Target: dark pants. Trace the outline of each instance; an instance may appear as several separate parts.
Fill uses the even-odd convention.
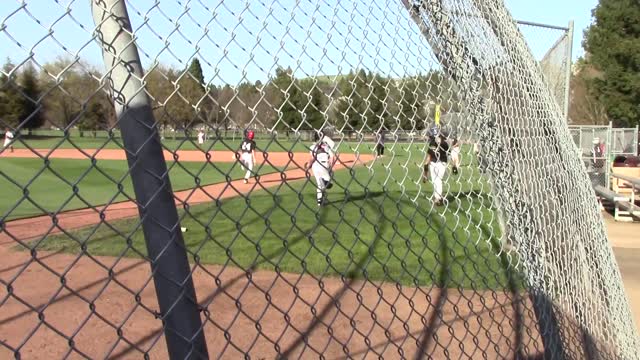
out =
[[[376,152],[378,156],[384,155],[384,144],[377,144],[376,147]]]

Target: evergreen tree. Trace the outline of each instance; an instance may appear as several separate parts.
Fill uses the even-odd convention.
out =
[[[301,109],[304,109],[305,119],[304,129],[310,130],[311,129],[320,129],[324,123],[325,119],[323,113],[325,109],[323,98],[324,98],[324,94],[320,90],[315,81],[309,79],[301,81],[300,86],[303,90],[299,105]]]
[[[288,126],[296,129],[302,120],[301,112],[298,106],[300,105],[301,99],[301,93],[296,84],[293,75],[293,71],[289,68],[285,69],[278,67],[275,72],[275,77],[272,82],[281,93],[280,101],[276,104],[276,108],[279,109],[279,115],[278,128],[285,128]]]
[[[602,73],[589,82],[589,88],[604,106],[610,118],[619,125],[634,126],[640,123],[640,3],[636,0],[601,0],[593,12],[594,21],[585,33],[585,40],[583,44],[587,53],[587,62]]]
[[[92,99],[87,106],[86,109],[78,123],[78,128],[82,134],[83,131],[92,131],[95,138],[96,131],[108,129],[109,125],[109,110],[106,103],[100,98]]]
[[[3,73],[0,77],[0,125],[2,125],[3,131],[5,126],[15,127],[19,125],[22,120],[24,103],[22,95],[20,94],[19,87],[13,76],[9,77],[5,75],[14,69],[14,65],[7,59],[3,67]]]
[[[366,73],[363,77],[363,71],[359,71],[356,75],[352,71],[345,77],[341,78],[338,84],[339,95],[336,108],[336,123],[341,127],[345,126],[350,130],[356,130],[362,127],[364,120],[364,115],[366,111],[365,95],[368,90],[366,82]]]
[[[21,75],[21,84],[22,92],[24,95],[22,98],[23,102],[21,119],[26,121],[22,127],[29,129],[29,134],[34,129],[41,127],[43,125],[45,120],[43,111],[39,101],[41,94],[38,83],[38,76],[33,66],[27,66]]]
[[[387,119],[389,114],[388,113],[385,101],[387,97],[387,89],[386,87],[388,83],[383,77],[378,74],[374,74],[370,73],[368,77],[370,81],[369,86],[369,106],[365,115],[367,122],[371,128],[377,130],[382,126],[386,126]]]
[[[418,92],[418,84],[416,80],[411,78],[412,79],[405,79],[400,89],[399,112],[398,117],[399,115],[400,128],[407,130],[419,129],[420,127],[419,123],[421,123],[423,119],[420,115],[421,104],[419,103]]]
[[[188,71],[194,81],[201,86],[204,91],[204,89],[205,81],[201,64],[198,58],[194,58],[191,63],[189,67]]]

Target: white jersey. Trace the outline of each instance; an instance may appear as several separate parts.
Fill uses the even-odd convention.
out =
[[[197,139],[199,144],[203,144],[204,142],[204,134],[203,132],[199,132],[197,136]]]
[[[5,134],[4,145],[5,147],[9,145],[14,137],[13,133],[11,131],[7,131]]]
[[[311,154],[316,161],[325,164],[329,162],[329,160],[333,155],[333,147],[335,144],[331,139],[325,136],[322,140],[315,144],[311,148]]]

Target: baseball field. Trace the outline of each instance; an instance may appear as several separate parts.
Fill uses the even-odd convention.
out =
[[[245,299],[242,294],[250,287],[273,299],[292,291],[299,292],[301,284],[308,284],[309,307],[319,306],[325,290],[311,289],[313,282],[344,284],[335,291],[344,291],[360,281],[363,292],[375,291],[375,286],[415,304],[405,292],[421,292],[427,314],[431,305],[457,313],[462,303],[474,319],[472,327],[482,328],[482,317],[514,316],[521,280],[513,267],[517,260],[499,252],[500,232],[494,217],[486,187],[468,147],[463,148],[463,165],[459,175],[448,173],[444,183],[449,205],[436,208],[429,199],[433,187],[420,179],[425,144],[396,144],[387,147],[386,157],[373,159],[373,144],[341,144],[334,174],[335,186],[328,192],[329,204],[319,208],[316,204],[316,186],[304,164],[310,157],[304,150],[310,143],[258,142],[258,182],[242,183],[244,173],[225,144],[208,144],[203,152],[191,143],[165,141],[165,148],[179,150],[165,154],[182,226],[189,230],[183,234],[196,280],[197,293],[206,304],[228,301],[231,296],[215,300],[217,294],[228,294]],[[148,309],[156,307],[148,270],[138,259],[146,260],[146,248],[123,151],[111,143],[101,151],[83,146],[99,145],[89,138],[50,152],[47,162],[25,148],[0,155],[2,214],[8,214],[2,239],[5,255],[11,251],[12,261],[1,274],[6,283],[19,273],[16,285],[30,281],[23,269],[52,282],[39,289],[20,288],[26,303],[43,303],[49,314],[56,303],[84,307],[100,301],[99,314],[112,313],[117,319],[101,320],[107,334],[127,319],[114,315],[134,309],[141,322],[151,322]],[[24,325],[25,334],[34,326],[33,312],[18,301],[9,302],[0,313],[0,332],[7,319]],[[156,337],[130,333],[132,344],[111,344],[127,354],[142,352],[163,336],[161,331],[151,331]],[[487,291],[497,294],[492,305],[480,304],[474,293]],[[409,310],[407,324],[424,322],[424,316]],[[42,155],[48,153],[47,141],[29,145]],[[256,319],[240,309],[228,309],[249,322]],[[106,350],[87,339],[93,352],[102,353]],[[17,344],[24,334],[12,334],[8,343]],[[224,321],[212,314],[210,320],[222,329]],[[74,323],[82,329],[86,317],[79,315]],[[345,309],[363,302],[353,297]],[[493,329],[489,328],[481,341],[489,341]],[[454,339],[446,328],[441,328],[442,336]],[[51,342],[50,335],[43,335],[42,343]],[[392,283],[408,287],[393,290]],[[95,308],[87,317],[97,318]],[[293,299],[292,309],[302,306]],[[106,304],[115,296],[123,299]],[[254,315],[269,318],[278,314]],[[454,326],[471,326],[465,321]],[[58,213],[54,221],[48,213]],[[59,285],[61,273],[66,283]]]

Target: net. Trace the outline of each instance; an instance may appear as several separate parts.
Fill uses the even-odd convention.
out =
[[[19,3],[2,7],[0,34],[10,56],[0,78],[1,122],[7,140],[0,154],[0,252],[6,259],[0,269],[0,358],[46,357],[51,358],[381,358],[636,358],[639,346],[636,330],[590,180],[565,122],[558,96],[501,0],[345,1],[90,1]]]

